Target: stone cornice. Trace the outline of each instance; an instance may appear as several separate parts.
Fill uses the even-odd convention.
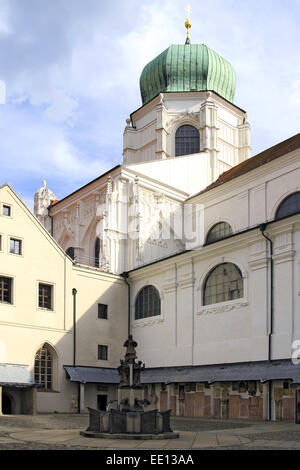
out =
[[[177,283],[173,281],[174,282],[164,283],[162,287],[164,292],[167,293],[171,293],[175,291],[178,286],[178,283]]]
[[[293,260],[296,253],[295,250],[287,250],[279,253],[275,253],[273,256],[273,261],[274,259],[275,264],[278,264],[286,262],[291,261]]]
[[[259,258],[248,261],[248,264],[251,270],[253,271],[265,268],[268,266],[269,259],[266,257],[261,257],[263,258]]]
[[[187,279],[183,279],[179,280],[178,284],[181,289],[193,287],[193,286],[195,283],[195,279],[188,277]]]
[[[241,238],[242,239],[238,240],[238,235],[234,237],[225,239],[217,243],[193,249],[187,252],[184,252],[172,255],[168,258],[163,259],[151,264],[139,267],[136,271],[134,270],[129,273],[131,278],[138,279],[142,279],[150,275],[155,275],[160,273],[164,270],[168,269],[175,264],[184,264],[190,262],[191,258],[197,261],[205,260],[212,257],[222,256],[228,253],[235,252],[237,249],[249,247],[249,243],[257,241],[257,233],[255,229],[254,231],[240,234]]]

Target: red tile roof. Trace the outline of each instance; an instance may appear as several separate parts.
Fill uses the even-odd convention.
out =
[[[207,187],[198,193],[187,199],[190,199],[204,193],[214,188],[232,180],[240,176],[261,166],[287,154],[299,148],[300,148],[300,133],[260,153],[253,157],[242,162],[236,166],[225,172],[221,174],[217,180]]]

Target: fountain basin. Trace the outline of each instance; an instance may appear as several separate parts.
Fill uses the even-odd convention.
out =
[[[86,431],[79,433],[86,437],[90,437],[116,439],[136,439],[140,440],[149,439],[171,439],[178,438],[179,434],[172,431],[170,427],[170,416],[171,410],[160,412],[158,410],[142,411],[132,411],[122,412],[118,410],[112,409],[108,411],[100,411],[88,408],[89,414],[89,425]]]

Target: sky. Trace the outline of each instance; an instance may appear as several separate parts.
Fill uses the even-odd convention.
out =
[[[34,192],[42,186],[42,179],[46,177],[48,186],[60,199],[118,164],[122,163],[123,132],[128,116],[141,106],[139,80],[143,67],[171,44],[184,44],[185,38],[186,0],[42,0],[0,0],[0,185],[7,181],[31,209]],[[190,38],[192,43],[204,43],[231,63],[236,71],[237,81],[235,104],[248,112],[251,129],[252,156],[298,133],[300,120],[300,0],[189,0],[192,9]]]

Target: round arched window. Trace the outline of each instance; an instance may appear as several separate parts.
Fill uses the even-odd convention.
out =
[[[200,138],[199,131],[194,126],[188,125],[183,125],[177,129],[175,137],[175,155],[180,156],[192,154],[200,152]]]
[[[35,359],[34,373],[35,383],[40,385],[41,388],[48,390],[52,388],[52,384],[53,364],[52,356],[48,347],[45,345],[39,349],[36,354]]]
[[[242,298],[244,294],[242,273],[236,265],[231,263],[222,263],[211,270],[207,277],[204,285],[203,298],[203,305],[208,305],[231,300]]]
[[[296,214],[300,212],[300,191],[299,191],[292,194],[285,199],[284,200],[280,205],[276,213],[275,219],[279,219]]]
[[[231,227],[228,223],[224,222],[220,222],[213,226],[208,233],[206,240],[206,244],[212,243],[226,238],[231,235],[232,235],[233,232]]]
[[[145,318],[160,315],[161,311],[161,305],[160,298],[159,294],[157,290],[154,286],[149,285],[144,287],[139,293],[136,299],[135,306],[135,320]]]

